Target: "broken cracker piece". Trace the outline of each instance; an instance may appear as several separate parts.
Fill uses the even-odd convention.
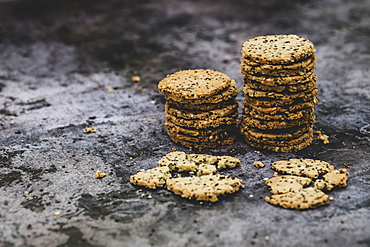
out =
[[[284,208],[295,209],[303,209],[314,208],[321,205],[329,204],[330,202],[329,196],[320,190],[310,187],[301,190],[284,194],[273,195],[270,197],[265,197],[265,201],[274,205],[280,206]]]
[[[156,189],[158,187],[163,187],[165,184],[167,179],[171,178],[172,176],[170,172],[170,168],[166,166],[162,166],[164,167],[158,167],[147,170],[140,171],[134,175],[130,176],[130,182],[133,184],[147,187],[152,189]]]
[[[106,176],[106,173],[100,172],[102,171],[97,170],[95,174],[95,178],[98,178],[96,179],[101,178],[102,178]]]
[[[306,176],[311,178],[315,178],[319,177],[319,176],[334,170],[334,167],[325,161],[309,159],[288,159],[290,160],[285,160],[277,161],[272,164],[272,168],[280,172],[286,173],[292,175],[303,176],[301,175]]]
[[[323,176],[323,179],[317,179],[314,184],[315,188],[320,189],[330,190],[336,187],[343,187],[347,185],[348,175],[348,173],[346,169],[342,169],[338,170],[334,170],[329,172]]]
[[[272,178],[268,179],[265,181],[266,185],[270,187],[270,192],[273,194],[284,194],[290,192],[298,191],[302,189],[305,185],[306,186],[310,184],[312,180],[311,178],[295,176],[293,175],[285,175],[281,176],[275,176]]]
[[[260,161],[256,161],[252,164],[257,168],[262,168],[266,166]]]
[[[316,134],[318,134],[318,139],[322,141],[323,141],[324,145],[325,144],[331,143],[329,141],[329,136],[324,134],[320,131],[315,131]]]
[[[233,193],[244,187],[240,179],[223,176],[219,174],[213,175],[206,175],[198,177],[181,177],[168,179],[166,183],[168,189],[172,191],[176,194],[189,199],[194,199],[202,201],[207,201],[214,202],[218,201],[218,196],[227,193]]]

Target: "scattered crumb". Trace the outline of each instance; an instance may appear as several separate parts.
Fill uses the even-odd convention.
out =
[[[170,150],[175,151],[177,150],[177,148],[173,148]]]
[[[349,168],[353,165],[349,164],[343,163],[343,167],[344,166],[348,168]]]
[[[329,141],[329,136],[324,134],[320,131],[315,131],[316,134],[318,134],[318,139],[323,141],[324,145],[325,144],[331,143]]]
[[[113,90],[115,89],[111,88],[109,90],[108,88],[108,93],[111,93],[115,91]]]
[[[147,195],[147,199],[152,199],[152,195]]]
[[[156,119],[156,117],[154,116],[150,117],[153,119]]]
[[[99,179],[97,178],[102,178],[106,176],[106,173],[100,172],[98,169],[95,174],[95,178],[96,178]]]
[[[154,105],[156,104],[156,101],[152,100],[149,102]]]
[[[132,76],[131,80],[134,82],[138,82],[142,79],[138,76]]]
[[[257,168],[262,168],[266,166],[261,162],[259,161],[256,161],[252,164]]]
[[[28,197],[29,196],[29,192],[27,191],[25,191],[24,194],[25,197]]]
[[[137,87],[138,92],[139,91],[142,91],[144,89],[141,87]]]
[[[61,213],[61,211],[56,211],[56,213],[55,211],[53,215],[55,216],[59,216]]]
[[[96,129],[92,128],[86,128],[84,131],[84,133],[96,133]]]

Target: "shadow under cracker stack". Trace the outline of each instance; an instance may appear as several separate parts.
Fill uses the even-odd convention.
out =
[[[235,81],[231,79],[226,75],[220,72],[208,69],[197,69],[193,70],[182,70],[169,75],[160,81],[158,85],[159,92],[162,92],[166,101],[165,107],[166,119],[165,123],[168,135],[173,141],[185,147],[198,150],[218,148],[233,143],[236,137],[236,124],[238,117],[238,103],[235,98],[238,93]]]
[[[251,146],[278,152],[296,152],[310,145],[313,139],[313,125],[316,120],[314,113],[314,107],[318,102],[317,98],[318,90],[316,83],[318,77],[314,74],[316,63],[315,47],[308,39],[291,34],[289,35],[269,35],[256,37],[246,41],[242,47],[242,57],[240,66],[243,77],[243,92],[245,97],[240,128],[246,142]]]

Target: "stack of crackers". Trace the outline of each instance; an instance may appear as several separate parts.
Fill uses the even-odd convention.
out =
[[[163,93],[166,100],[165,108],[166,116],[166,121],[165,123],[169,137],[175,142],[190,149],[195,149],[199,150],[216,148],[234,143],[236,135],[236,124],[238,116],[238,103],[235,98],[238,93],[235,81],[231,79],[226,75],[217,71],[206,69],[197,69],[193,70],[182,70],[169,75],[160,81],[158,85],[158,90]]]
[[[245,96],[241,126],[241,131],[249,145],[277,152],[294,152],[302,149],[310,145],[313,139],[313,124],[315,120],[313,107],[318,103],[317,97],[318,89],[316,85],[317,78],[314,72],[316,63],[315,48],[311,41],[296,35],[269,35],[254,38],[246,41],[242,46],[241,71],[244,77],[243,91]]]

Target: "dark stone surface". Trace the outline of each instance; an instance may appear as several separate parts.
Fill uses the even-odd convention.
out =
[[[26,0],[0,2],[0,246],[247,246],[370,246],[370,1],[255,1],[153,1]],[[240,90],[242,84],[239,64],[241,44],[247,39],[260,35],[294,33],[310,39],[317,47],[317,70],[320,102],[316,108],[317,121],[315,128],[330,136],[330,143],[325,145],[318,139],[309,147],[297,153],[282,154],[255,150],[239,139],[234,145],[206,152],[212,154],[228,154],[242,159],[241,167],[224,173],[243,179],[245,189],[216,203],[201,203],[184,199],[165,190],[149,190],[131,186],[128,177],[141,169],[155,167],[158,159],[175,148],[187,151],[171,142],[164,132],[164,99],[156,90],[157,82],[167,74],[181,69],[206,68],[219,70],[236,79]],[[311,210],[299,211],[287,210],[267,204],[262,198],[270,194],[262,179],[272,175],[271,162],[292,157],[316,158],[329,162],[337,168],[347,168],[342,164],[349,164],[350,176],[348,186],[328,193],[334,198],[330,205]],[[258,159],[268,166],[259,170],[251,164]],[[107,176],[102,179],[94,179],[95,170],[106,172]],[[89,126],[96,128],[96,133],[84,134],[83,129]],[[132,75],[138,75],[143,79],[136,83],[131,81]],[[239,93],[238,99],[241,103],[244,97]],[[58,217],[53,214],[58,211],[62,212]]]

